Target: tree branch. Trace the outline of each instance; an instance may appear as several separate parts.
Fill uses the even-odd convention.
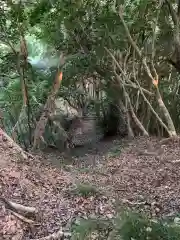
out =
[[[177,135],[176,132],[173,122],[168,110],[165,105],[162,99],[161,95],[159,91],[158,85],[154,86],[156,87],[157,101],[159,105],[159,107],[162,111],[163,113],[168,126],[168,127],[162,122],[161,117],[160,119],[157,113],[156,113],[151,105],[147,99],[144,95],[143,91],[140,88],[141,94],[145,97],[144,99],[148,104],[151,109],[156,116],[160,122],[165,128],[170,136],[175,136]],[[146,59],[142,57],[142,54],[139,48],[135,42],[133,40],[130,33],[126,23],[125,22],[123,16],[123,11],[122,6],[121,4],[119,11],[119,15],[125,29],[128,39],[130,43],[141,60],[145,70],[147,74],[151,80],[153,82],[158,80],[157,76],[155,76],[155,80],[147,64]],[[179,32],[177,32],[176,35],[177,39],[179,39]],[[139,87],[140,85],[139,83],[136,79],[136,81]]]
[[[126,81],[130,83],[127,85],[131,84],[131,87],[139,89],[140,88],[141,88],[140,84],[139,86],[137,86],[128,79],[127,78],[126,74],[125,73],[120,65],[113,54],[112,54],[110,50],[105,47],[104,46],[105,49],[114,61],[122,74],[124,78],[124,79],[128,80]],[[142,91],[143,91],[149,94],[149,95],[153,95],[153,93],[152,93],[147,90],[143,88],[142,87]],[[125,83],[126,85],[128,84],[126,83]]]
[[[173,22],[175,26],[178,24],[178,18],[176,13],[173,7],[171,2],[169,0],[165,0],[166,3],[169,9],[169,11],[171,15]]]

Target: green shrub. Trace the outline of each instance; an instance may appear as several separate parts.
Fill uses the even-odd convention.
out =
[[[116,224],[116,231],[117,235],[121,236],[123,240],[133,240],[131,239],[140,240],[147,240],[145,239],[152,240],[162,240],[160,239],[167,240],[175,240],[180,239],[180,228],[179,226],[172,223],[167,224],[167,222],[165,221],[160,220],[154,221],[143,216],[139,214],[125,212]]]
[[[121,146],[116,146],[111,149],[110,150],[109,154],[108,152],[108,157],[113,158],[118,157],[116,156],[120,156],[121,152]]]
[[[92,219],[85,220],[81,221],[79,225],[73,228],[73,236],[77,239],[91,239],[124,240],[180,240],[180,227],[175,221],[159,220],[154,220],[150,219],[145,216],[136,213],[128,212],[124,212],[119,216],[112,220]],[[92,234],[96,236],[96,238],[91,238]]]
[[[74,192],[77,196],[78,195],[85,197],[93,196],[97,194],[98,192],[95,186],[93,186],[89,184],[84,184],[85,183],[81,184],[77,184],[75,189]]]
[[[94,239],[106,239],[105,236],[107,236],[110,230],[111,232],[112,228],[112,224],[108,221],[99,219],[89,219],[87,220],[81,220],[80,223],[72,228],[73,236],[73,240],[77,240]]]

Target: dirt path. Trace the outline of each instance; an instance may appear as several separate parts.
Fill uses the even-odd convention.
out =
[[[180,201],[180,145],[179,141],[171,141],[164,144],[157,139],[150,139],[138,138],[130,142],[126,140],[122,141],[112,139],[87,149],[78,149],[73,154],[73,160],[70,165],[62,164],[62,158],[58,152],[44,153],[34,159],[22,160],[16,152],[5,142],[0,141],[0,186],[1,196],[12,201],[38,209],[38,213],[32,218],[34,223],[28,224],[16,217],[4,204],[0,202],[0,235],[5,239],[34,239],[48,235],[59,230],[60,225],[65,232],[69,231],[70,224],[82,216],[84,218],[97,216],[107,218],[112,218],[116,213],[117,207],[125,205],[147,211],[154,216],[173,214],[179,211]],[[86,189],[82,189],[82,183],[86,184]],[[88,189],[87,184],[95,187]],[[65,239],[69,239],[67,235]]]

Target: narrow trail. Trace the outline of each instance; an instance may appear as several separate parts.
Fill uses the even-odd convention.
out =
[[[131,141],[127,140],[110,139],[86,148],[80,148],[73,151],[69,162],[65,159],[56,151],[37,154],[34,159],[24,160],[20,158],[18,153],[6,142],[0,141],[0,186],[1,196],[12,201],[38,209],[38,213],[33,219],[34,223],[28,224],[18,218],[0,201],[0,235],[5,239],[35,239],[46,236],[58,231],[61,225],[63,231],[69,231],[72,224],[76,222],[79,218],[97,217],[108,218],[115,216],[119,207],[125,206],[145,211],[152,216],[156,217],[174,214],[180,210],[180,144],[179,140],[173,141],[162,142],[158,139],[154,138],[149,139],[141,137]],[[75,191],[78,185],[84,183],[92,186],[97,190],[91,195],[85,197]],[[67,236],[63,239],[69,239]]]

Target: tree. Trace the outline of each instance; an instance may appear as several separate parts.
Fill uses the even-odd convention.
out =
[[[66,56],[66,62],[63,67],[63,80],[61,89],[58,93],[58,97],[63,97],[73,106],[84,111],[93,107],[100,121],[105,121],[104,126],[114,132],[120,131],[123,118],[129,136],[140,134],[146,135],[150,134],[176,136],[176,130],[179,131],[179,82],[178,69],[179,7],[176,2],[164,1],[129,1],[124,3],[122,8],[118,2],[93,0],[89,1],[55,1],[43,0],[29,4],[23,3],[14,4],[8,1],[6,13],[4,7],[1,21],[3,36],[2,40],[11,49],[6,56],[13,56],[18,62],[17,47],[19,42],[18,37],[24,39],[28,32],[33,33],[40,42],[45,46],[41,61],[48,68],[41,67],[41,73],[37,70],[38,64],[33,64],[33,59],[30,55],[29,49],[33,49],[26,39],[26,43],[28,51],[26,74],[31,110],[38,98],[36,109],[45,103],[55,75],[59,55],[62,51]],[[7,74],[18,72],[17,66],[10,63]],[[108,109],[116,109],[116,114],[113,110],[114,117],[107,118],[107,114],[113,114]],[[7,26],[8,20],[10,24],[10,30],[4,30],[2,26]],[[39,86],[45,87],[39,97],[38,92]],[[3,98],[7,97],[8,83],[3,94]],[[7,64],[4,58],[1,64],[6,70]],[[25,100],[25,91],[22,84],[21,88]],[[34,131],[34,127],[29,126],[30,130]],[[116,125],[114,131],[111,125]],[[111,123],[116,119],[116,124]],[[13,19],[19,19],[16,23]],[[23,76],[20,81],[23,82]]]

